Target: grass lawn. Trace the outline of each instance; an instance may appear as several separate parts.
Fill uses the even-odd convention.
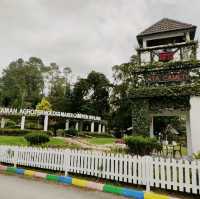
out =
[[[0,136],[0,144],[3,145],[15,145],[26,146],[27,144],[26,139],[25,141],[24,137],[20,136]]]
[[[97,138],[93,137],[93,138],[88,139],[88,142],[91,144],[98,145],[111,144],[115,143],[116,139],[117,138]]]
[[[26,140],[25,140],[23,136],[0,136],[0,144],[3,145],[10,145],[27,146],[28,144]],[[42,145],[44,146],[46,145],[51,147],[56,146],[63,147],[67,145],[67,143],[62,139],[54,138],[50,138],[50,141],[47,143]]]

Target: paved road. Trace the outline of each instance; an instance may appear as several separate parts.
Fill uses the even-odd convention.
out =
[[[9,176],[0,174],[0,199],[125,199],[122,197],[96,191],[92,191],[74,187],[72,186],[66,186],[60,185],[53,183],[49,183],[41,181],[31,180],[33,179],[27,179],[17,176]]]

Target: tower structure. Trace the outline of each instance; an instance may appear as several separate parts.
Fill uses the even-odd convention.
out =
[[[136,50],[137,50],[139,62],[137,67],[133,69],[134,84],[131,89],[130,96],[132,100],[133,118],[132,116],[133,133],[149,133],[153,138],[153,120],[155,116],[183,116],[186,120],[187,142],[188,154],[190,155],[200,150],[200,69],[200,63],[197,59],[197,51],[198,43],[195,39],[196,26],[165,18],[164,18],[137,35],[137,39],[139,46]]]

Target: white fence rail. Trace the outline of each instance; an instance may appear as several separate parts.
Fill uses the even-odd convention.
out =
[[[8,163],[16,165],[20,165],[55,170],[83,174],[124,182],[161,188],[165,189],[198,194],[200,193],[200,161],[195,160],[191,161],[185,160],[167,159],[156,157],[152,157],[148,156],[142,157],[128,155],[114,154],[110,154],[102,152],[97,152],[77,150],[48,149],[42,148],[22,147],[4,146],[0,146],[0,162]]]

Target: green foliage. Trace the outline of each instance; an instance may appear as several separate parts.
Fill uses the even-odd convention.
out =
[[[44,66],[41,60],[37,58],[31,58],[27,61],[22,60],[24,59],[19,59],[16,61],[11,62],[7,68],[3,70],[3,75],[1,81],[1,88],[2,92],[1,101],[2,106],[10,106],[18,108],[34,108],[37,103],[41,98],[41,97],[43,90],[44,83],[42,75],[42,68],[44,68]]]
[[[112,67],[114,80],[115,80],[110,101],[112,105],[111,116],[112,120],[111,123],[111,127],[114,128],[121,130],[124,130],[132,126],[132,120],[131,99],[127,96],[129,96],[129,90],[131,85],[136,84],[137,80],[136,78],[137,76],[133,73],[134,69],[138,64],[138,57],[134,54],[131,58],[130,63],[125,63],[120,65],[116,65]]]
[[[148,99],[134,99],[132,103],[132,120],[133,134],[142,134],[149,135],[149,126],[150,122],[149,113],[149,103]]]
[[[175,61],[163,63],[164,62],[157,62],[149,63],[143,66],[139,66],[139,64],[136,68],[135,66],[133,73],[142,73],[157,69],[158,67],[160,71],[161,70],[173,70],[178,69],[191,68],[189,69],[196,68],[198,65],[200,68],[200,61],[196,60],[191,60],[189,61],[179,61],[173,62]]]
[[[48,148],[46,147],[53,148],[67,148],[76,149],[80,149],[80,147],[79,145],[66,142],[64,139],[52,138],[51,138],[49,142],[39,145],[39,147],[43,147]],[[0,136],[0,144],[3,145],[11,145],[26,146],[28,145],[27,141],[21,136]]]
[[[36,107],[37,110],[43,110],[48,111],[52,110],[51,105],[47,99],[43,98],[42,98],[41,102],[38,103]]]
[[[72,111],[75,112],[79,112],[94,115],[104,116],[105,117],[109,110],[109,91],[110,85],[109,81],[104,74],[93,71],[89,73],[86,79],[80,79],[74,86],[74,88],[72,94]]]
[[[68,67],[61,67],[59,66],[55,63],[51,63],[49,67],[49,71],[47,73],[47,77],[49,89],[48,98],[49,102],[52,104],[52,108],[53,110],[70,112],[71,111],[70,106],[71,108],[71,96],[70,85],[69,78],[70,80],[71,69]]]
[[[30,145],[38,145],[43,144],[49,142],[49,140],[50,140],[48,135],[44,133],[30,133],[24,136],[24,137]]]
[[[167,96],[165,97],[174,96],[181,96],[200,95],[200,84],[184,84],[186,85],[181,85],[163,86],[158,86],[144,87],[134,88],[130,89],[130,97],[133,98],[141,98],[152,97]]]
[[[6,121],[6,128],[16,128],[16,122],[12,120],[10,120],[10,119]]]
[[[166,97],[157,97],[149,98],[149,108],[150,112],[156,112],[158,113],[168,109],[169,110],[173,109],[175,110],[177,109],[181,111],[185,111],[190,109],[190,105],[189,101],[190,97],[188,96],[173,96],[169,97],[165,96]]]
[[[113,133],[114,137],[118,138],[122,138],[123,136],[123,135],[122,131],[119,130],[115,130]]]
[[[115,102],[115,104],[113,101],[113,105],[114,105],[116,109],[112,111],[111,118],[112,118],[111,123],[112,121],[111,126],[114,129],[118,129],[116,130],[120,131],[124,130],[132,126],[132,110],[131,105],[132,103],[130,99],[126,98],[127,99],[123,98],[125,99],[120,99]]]
[[[73,136],[77,136],[78,135],[78,131],[74,128],[70,128],[69,130],[65,130],[65,135],[67,136],[68,135]]]
[[[200,152],[195,153],[197,154],[193,154],[193,157],[196,159],[200,159]]]
[[[0,135],[15,136],[23,136],[31,132],[35,133],[40,132],[41,132],[41,133],[45,131],[35,130],[28,130],[14,129],[0,129]],[[52,132],[50,131],[47,132],[48,135],[52,135]]]
[[[125,142],[128,147],[129,150],[132,154],[144,156],[142,155],[150,155],[155,150],[160,150],[162,146],[159,144],[155,138],[151,138],[142,136],[129,136],[125,138]]]

